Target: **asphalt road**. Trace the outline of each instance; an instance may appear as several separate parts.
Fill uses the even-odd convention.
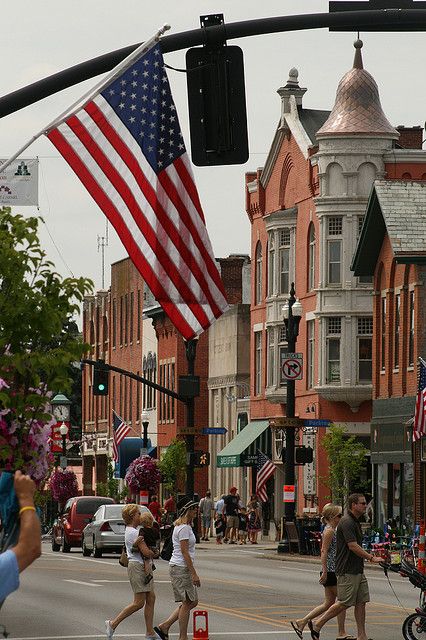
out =
[[[253,638],[297,638],[290,626],[290,620],[301,615],[321,600],[323,589],[318,583],[318,565],[307,562],[293,562],[265,558],[262,549],[249,546],[217,547],[213,541],[197,547],[196,563],[201,580],[198,609],[208,610],[209,640],[238,640],[242,637]],[[6,600],[0,613],[0,622],[8,629],[10,640],[88,640],[104,638],[104,621],[132,600],[126,570],[118,565],[118,556],[108,555],[100,559],[85,558],[75,549],[70,554],[52,553],[49,544],[44,543],[42,557],[22,574],[20,590]],[[375,640],[398,640],[402,638],[401,625],[404,618],[416,605],[418,591],[399,575],[391,578],[396,594],[407,611],[402,609],[382,572],[376,569],[367,570],[371,599],[367,611],[368,635]],[[174,605],[169,581],[167,564],[159,559],[155,574],[157,599],[155,617],[156,624],[170,612]],[[143,615],[139,612],[121,623],[113,638],[144,638]],[[336,625],[330,622],[324,629],[321,638],[327,640],[336,639]],[[348,632],[355,632],[353,614],[348,614]],[[303,638],[310,638],[308,631]]]

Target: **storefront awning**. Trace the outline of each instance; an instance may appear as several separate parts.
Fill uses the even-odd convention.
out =
[[[269,420],[260,420],[251,422],[218,453],[217,458],[217,467],[235,467],[246,466],[247,462],[246,457],[247,450],[262,433],[268,428]]]

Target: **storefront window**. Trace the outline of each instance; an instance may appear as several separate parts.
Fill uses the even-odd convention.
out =
[[[403,517],[402,524],[406,526],[409,533],[411,532],[414,526],[414,513],[413,509],[414,501],[414,467],[413,463],[404,463],[403,468],[403,475],[404,479],[403,486]]]
[[[377,495],[378,521],[377,523],[379,527],[383,527],[388,515],[387,513],[388,495],[388,464],[377,464]]]
[[[401,464],[396,463],[392,465],[393,467],[393,488],[392,497],[393,503],[392,516],[399,524],[400,520],[401,510],[400,511],[401,501]]]

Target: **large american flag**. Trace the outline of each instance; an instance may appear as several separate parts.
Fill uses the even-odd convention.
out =
[[[115,228],[128,253],[157,300],[178,330],[187,340],[201,333],[228,308],[223,285],[214,256],[184,143],[160,48],[157,44],[132,63],[120,76],[114,79],[86,104],[46,134],[66,160]]]
[[[122,418],[117,415],[115,411],[113,411],[113,459],[116,463],[119,458],[119,445],[124,439],[130,431],[130,427],[124,422]]]
[[[422,436],[426,435],[426,364],[420,357],[419,364],[419,379],[414,418],[413,429],[413,441],[419,440]]]
[[[276,469],[275,465],[271,461],[265,454],[258,450],[257,453],[257,457],[256,466],[257,470],[256,485],[256,493],[259,498],[265,503],[268,499],[266,488],[266,483],[269,478],[273,475]]]

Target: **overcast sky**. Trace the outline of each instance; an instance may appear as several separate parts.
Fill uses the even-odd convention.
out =
[[[2,16],[2,44],[1,93],[5,94],[51,74],[102,54],[147,39],[165,22],[171,23],[173,33],[199,28],[199,15],[222,12],[228,22],[275,16],[327,12],[329,3],[324,0],[268,0],[265,4],[247,0],[209,1],[203,0],[157,1],[135,0],[74,0],[70,2],[47,0],[23,0],[5,5]],[[263,166],[275,131],[280,113],[280,99],[276,91],[287,82],[289,68],[298,67],[300,85],[309,89],[304,98],[304,106],[326,110],[332,107],[338,82],[344,73],[352,66],[354,33],[333,33],[322,29],[260,36],[228,41],[241,47],[244,51],[250,154],[247,164],[230,167],[193,168],[215,254],[222,257],[234,253],[250,253],[250,227],[244,208],[244,173]],[[105,218],[48,139],[39,139],[24,155],[40,157],[40,213],[47,223],[41,234],[43,246],[62,275],[83,275],[93,279],[97,288],[101,287],[101,257],[97,250],[97,236],[105,235]],[[423,33],[396,34],[362,33],[364,65],[378,83],[383,108],[392,125],[423,125],[426,117],[425,83],[426,49]],[[92,79],[0,120],[1,157],[7,158],[96,82]],[[188,115],[185,74],[168,71],[170,81],[187,147],[189,153]],[[109,245],[106,250],[106,286],[109,286],[109,264],[126,256],[115,232],[110,228]],[[182,52],[165,54],[165,62],[176,67],[184,67],[186,53]],[[26,207],[18,210],[26,215],[38,214],[36,208]]]

